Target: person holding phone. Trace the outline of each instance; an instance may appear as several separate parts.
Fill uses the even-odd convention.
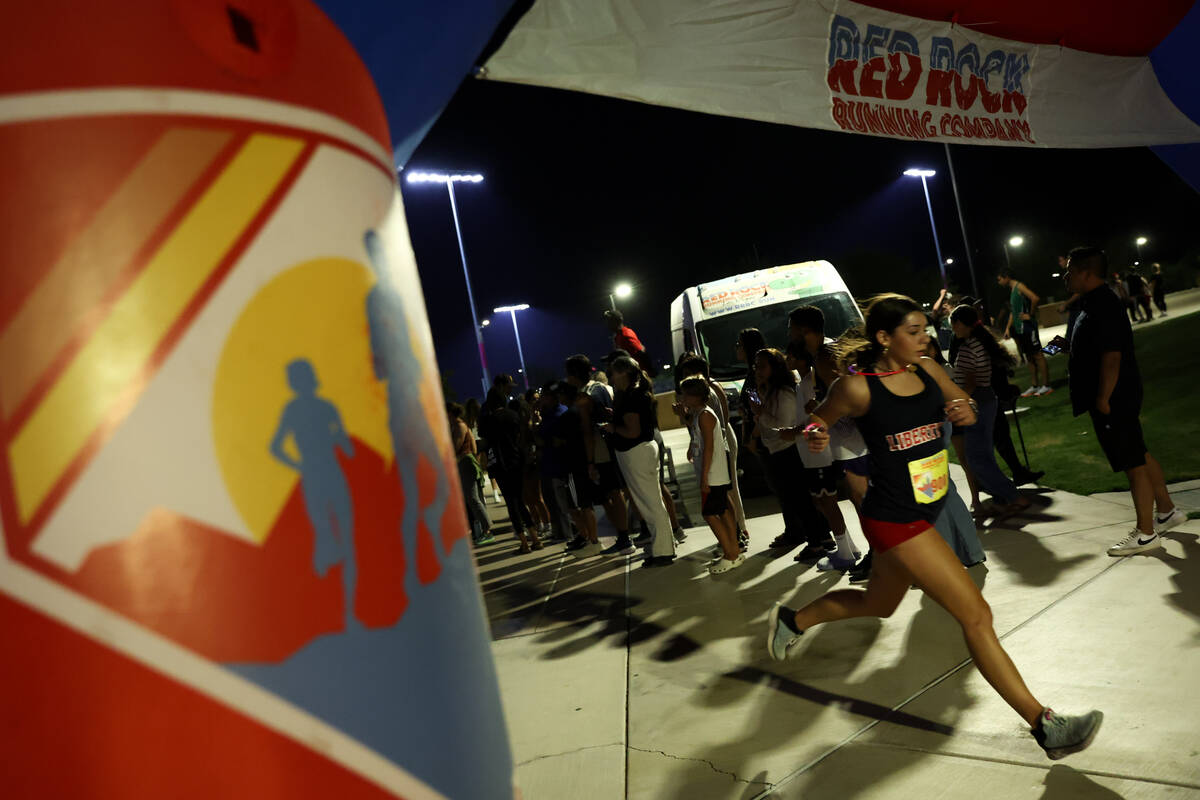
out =
[[[1081,293],[1081,312],[1070,337],[1069,386],[1074,416],[1089,413],[1100,445],[1114,472],[1126,472],[1136,512],[1136,526],[1127,536],[1106,550],[1111,557],[1126,556],[1160,548],[1162,533],[1184,522],[1186,517],[1169,496],[1161,466],[1147,448],[1139,420],[1144,391],[1134,352],[1132,330],[1122,302],[1106,284],[1108,265],[1105,251],[1095,247],[1083,247],[1072,250],[1068,258],[1066,279],[1069,290]]]

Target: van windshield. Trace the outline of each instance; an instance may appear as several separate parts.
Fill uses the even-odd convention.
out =
[[[851,297],[843,291],[784,303],[753,308],[703,321],[697,324],[697,332],[704,357],[709,361],[712,378],[727,380],[744,377],[748,366],[738,361],[736,352],[737,338],[740,331],[747,328],[758,328],[763,334],[769,346],[784,349],[788,340],[788,313],[800,305],[816,305],[824,313],[826,338],[837,338],[847,329],[861,320]]]

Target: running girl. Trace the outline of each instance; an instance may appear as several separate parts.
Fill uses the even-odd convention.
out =
[[[958,620],[975,665],[1003,699],[1030,725],[1032,734],[1051,760],[1085,749],[1097,735],[1103,716],[1099,710],[1076,716],[1059,715],[1035,699],[995,634],[990,609],[981,592],[933,526],[948,489],[948,460],[941,431],[945,417],[962,426],[976,423],[974,404],[937,363],[922,355],[929,340],[921,307],[905,296],[886,295],[873,300],[866,312],[866,339],[843,356],[855,372],[835,382],[826,400],[816,409],[805,429],[811,451],[821,452],[829,443],[826,421],[855,416],[870,452],[870,484],[863,506],[863,530],[875,553],[871,577],[866,590],[847,589],[830,592],[796,612],[777,603],[768,616],[767,646],[772,658],[781,661],[806,630],[820,623],[861,616],[890,616],[912,584],[916,585]]]

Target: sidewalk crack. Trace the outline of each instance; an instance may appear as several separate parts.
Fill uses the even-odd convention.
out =
[[[617,746],[621,746],[623,742],[617,741],[615,742],[584,746],[565,751],[540,755],[524,761],[515,764],[515,767],[521,767],[543,759],[551,758],[568,755],[594,749]]]
[[[654,750],[635,747],[629,745],[628,749],[650,754],[659,754],[674,760],[690,761],[705,764],[712,770],[717,773],[731,777],[734,781],[751,785],[759,785],[768,786],[772,785],[768,781],[754,780],[748,780],[740,777],[732,772],[717,768],[711,761],[704,759],[673,755],[661,750]]]

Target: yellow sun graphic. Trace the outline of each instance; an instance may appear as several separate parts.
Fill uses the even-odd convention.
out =
[[[227,488],[246,525],[259,542],[264,541],[300,476],[271,456],[268,448],[283,409],[294,396],[287,379],[286,366],[297,358],[310,361],[319,383],[317,394],[337,407],[347,432],[379,453],[388,464],[392,458],[392,443],[389,430],[386,385],[375,378],[366,313],[366,298],[375,280],[367,267],[352,260],[330,258],[308,261],[287,270],[266,284],[243,310],[226,340],[215,376],[212,409],[215,450]]]

